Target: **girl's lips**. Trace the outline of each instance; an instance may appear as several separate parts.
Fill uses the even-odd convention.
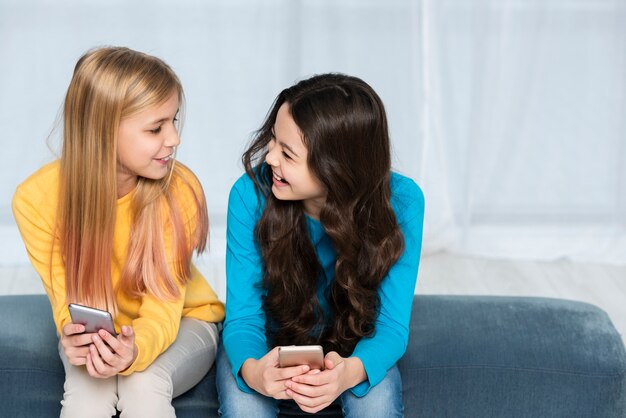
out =
[[[289,185],[289,183],[285,180],[281,178],[281,177],[274,173],[273,172],[272,180],[273,178],[273,183],[278,187],[284,187]]]
[[[171,158],[172,154],[171,154],[161,158],[156,158],[154,159],[157,163],[162,164],[164,165],[168,163]]]

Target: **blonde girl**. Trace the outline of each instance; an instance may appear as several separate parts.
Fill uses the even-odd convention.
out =
[[[205,375],[214,361],[218,335],[215,323],[223,319],[224,307],[199,271],[191,264],[192,252],[203,252],[207,243],[208,221],[205,198],[199,181],[189,169],[174,160],[179,143],[178,116],[183,100],[183,88],[171,68],[158,58],[125,48],[108,47],[89,51],[79,59],[66,95],[63,116],[63,144],[61,158],[39,169],[18,187],[13,200],[13,211],[32,264],[40,275],[49,298],[60,339],[58,350],[66,371],[61,417],[110,417],[121,411],[121,417],[175,417],[171,400],[192,387]],[[118,336],[102,331],[87,334],[83,325],[72,323],[68,310],[69,302],[111,311]]]

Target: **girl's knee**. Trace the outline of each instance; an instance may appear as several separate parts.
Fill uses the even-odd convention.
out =
[[[103,390],[90,391],[85,388],[77,389],[76,390],[66,391],[61,402],[62,406],[60,417],[65,418],[79,417],[92,418],[112,417],[117,413],[116,409],[116,405],[118,401],[115,391],[101,391]]]
[[[254,416],[260,418],[276,418],[278,414],[277,402],[275,400],[256,393],[250,394],[236,389],[239,393],[232,393],[226,396],[222,393],[220,397],[220,404],[219,413],[221,417],[228,418],[245,418]]]
[[[360,398],[350,394],[350,397],[344,397],[342,404],[344,417],[349,418],[364,418],[387,417],[392,418],[399,417],[403,417],[403,407],[401,398],[390,396],[370,396],[370,394]]]
[[[134,373],[128,376],[119,376],[118,385],[118,395],[119,397],[118,408],[121,412],[121,416],[153,416],[157,417],[166,416],[174,416],[174,410],[171,404],[173,391],[172,382],[170,376],[164,373],[148,373],[144,371]]]
[[[72,367],[66,374],[62,404],[61,417],[110,417],[116,415],[116,406],[118,401],[117,392],[117,386],[115,378],[103,379],[94,379],[87,375],[86,371]]]
[[[222,349],[218,353],[217,375],[216,379],[219,405],[220,403],[219,413],[220,417],[229,418],[244,417],[275,418],[278,414],[278,408],[276,400],[257,393],[248,393],[240,390],[230,370],[230,365]]]
[[[379,384],[371,388],[369,392],[363,397],[358,397],[350,391],[345,392],[341,397],[344,416],[352,418],[387,417],[402,417],[404,409],[402,399],[402,387],[400,375],[397,367],[393,367]]]
[[[140,396],[143,394],[156,393],[163,394],[171,398],[173,390],[171,376],[167,373],[157,369],[149,368],[141,372],[132,373],[131,375],[118,377],[118,391],[120,398],[123,396]]]

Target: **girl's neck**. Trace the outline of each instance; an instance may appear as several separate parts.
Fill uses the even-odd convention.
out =
[[[118,173],[117,186],[117,198],[119,199],[125,196],[133,190],[134,190],[137,184],[137,176],[120,176]]]
[[[320,198],[318,199],[308,199],[303,201],[304,212],[310,217],[318,221],[320,220],[320,216],[321,210],[325,203],[325,198]]]

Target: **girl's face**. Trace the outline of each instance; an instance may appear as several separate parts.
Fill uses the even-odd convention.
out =
[[[135,188],[139,176],[155,180],[163,178],[168,174],[175,149],[180,141],[175,123],[179,105],[178,95],[175,91],[166,101],[121,120],[118,132],[117,154],[118,162],[117,167],[118,198],[125,195]]]
[[[266,163],[270,166],[273,172],[273,180],[272,191],[275,197],[281,200],[302,200],[306,214],[319,220],[319,213],[325,202],[327,193],[325,187],[310,172],[307,162],[308,151],[303,141],[303,137],[298,127],[291,116],[288,103],[284,103],[279,109],[273,129],[273,137],[268,146],[268,153],[265,159]]]

